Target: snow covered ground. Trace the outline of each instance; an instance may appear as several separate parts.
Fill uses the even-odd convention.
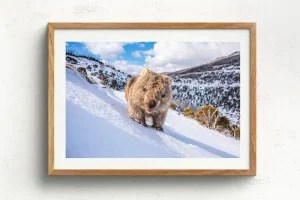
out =
[[[165,132],[158,131],[151,128],[147,128],[133,121],[128,117],[127,110],[127,104],[123,92],[118,91],[114,91],[99,84],[89,84],[77,71],[66,68],[66,115],[67,119],[66,136],[66,154],[67,158],[184,158],[232,158],[239,157],[240,153],[240,143],[239,141],[203,127],[194,120],[186,118],[182,115],[178,115],[175,111],[169,110],[167,118],[164,126]]]

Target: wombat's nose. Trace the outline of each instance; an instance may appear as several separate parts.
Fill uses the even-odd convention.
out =
[[[153,109],[156,105],[156,101],[154,100],[150,100],[148,105],[150,109]]]

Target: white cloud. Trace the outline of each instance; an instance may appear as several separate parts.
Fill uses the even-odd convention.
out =
[[[101,59],[116,60],[111,63],[121,70],[137,76],[144,66],[157,72],[166,72],[175,71],[203,64],[213,60],[219,57],[228,55],[233,52],[240,50],[239,43],[206,42],[159,42],[155,43],[153,49],[151,49],[144,51],[136,49],[131,55],[136,58],[145,57],[145,64],[142,66],[128,63],[128,61],[123,59],[122,54],[126,53],[123,47],[126,43],[117,42],[109,43],[102,43],[87,42],[89,43],[84,43],[87,49],[94,54],[99,55]],[[144,43],[138,43],[138,47],[145,47]]]
[[[144,56],[145,55],[154,55],[153,49],[149,49],[151,50],[143,51]]]
[[[99,43],[93,42],[86,42],[85,45],[87,49],[91,52],[96,55],[101,55],[99,56],[103,59],[114,59],[120,54],[126,53],[123,47],[126,44],[124,43],[115,42],[109,43],[103,42]]]
[[[150,50],[142,52],[146,55],[145,60],[145,64],[144,66],[158,72],[169,71],[174,71],[195,66],[206,63],[215,59],[218,57],[225,56],[235,51],[239,51],[239,43],[222,43],[200,42],[182,42],[184,43],[176,42],[158,42],[154,44],[154,48]]]
[[[134,51],[134,53],[133,51],[131,55],[135,57],[142,57],[141,53],[138,51]]]
[[[129,74],[134,75],[138,75],[140,74],[142,70],[142,66],[137,65],[128,63],[128,61],[126,60],[117,60],[111,64],[116,67],[118,69]]]

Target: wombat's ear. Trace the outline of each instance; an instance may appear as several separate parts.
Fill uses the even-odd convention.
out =
[[[168,76],[168,81],[170,85],[172,84],[173,80],[173,78]]]
[[[165,83],[171,85],[173,81],[173,78],[164,74],[162,76]]]
[[[148,69],[147,68],[143,68],[142,73],[141,71],[141,76],[144,76],[152,72]]]

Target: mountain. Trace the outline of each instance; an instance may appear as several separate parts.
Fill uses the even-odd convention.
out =
[[[226,56],[220,57],[208,63],[186,69],[168,73],[167,74],[175,79],[172,87],[173,93],[173,99],[175,104],[182,109],[189,107],[197,111],[200,107],[208,104],[218,108],[222,114],[227,116],[233,123],[239,123],[240,117],[240,52],[238,51]]]
[[[175,111],[170,109],[167,116],[164,126],[165,132],[161,132],[151,128],[147,128],[135,122],[129,118],[127,110],[127,104],[122,90],[112,90],[101,83],[102,80],[90,74],[97,72],[101,69],[103,74],[109,74],[105,77],[113,77],[117,80],[124,80],[127,76],[112,68],[111,66],[94,61],[88,62],[87,58],[80,58],[67,56],[66,79],[66,157],[69,158],[235,158],[240,156],[240,141],[224,135],[200,125],[197,121],[187,118]],[[85,75],[84,70],[87,66],[91,66],[91,71],[86,70],[88,75]],[[91,79],[99,84],[90,84]],[[115,77],[110,74],[115,72]]]
[[[87,80],[89,82],[93,84],[97,84],[101,83],[104,85],[117,90],[124,90],[124,88],[127,82],[131,77],[131,75],[121,71],[117,69],[113,66],[100,60],[96,60],[96,59],[84,56],[78,56],[71,54],[66,54],[66,67],[68,68],[75,69],[83,75]]]

